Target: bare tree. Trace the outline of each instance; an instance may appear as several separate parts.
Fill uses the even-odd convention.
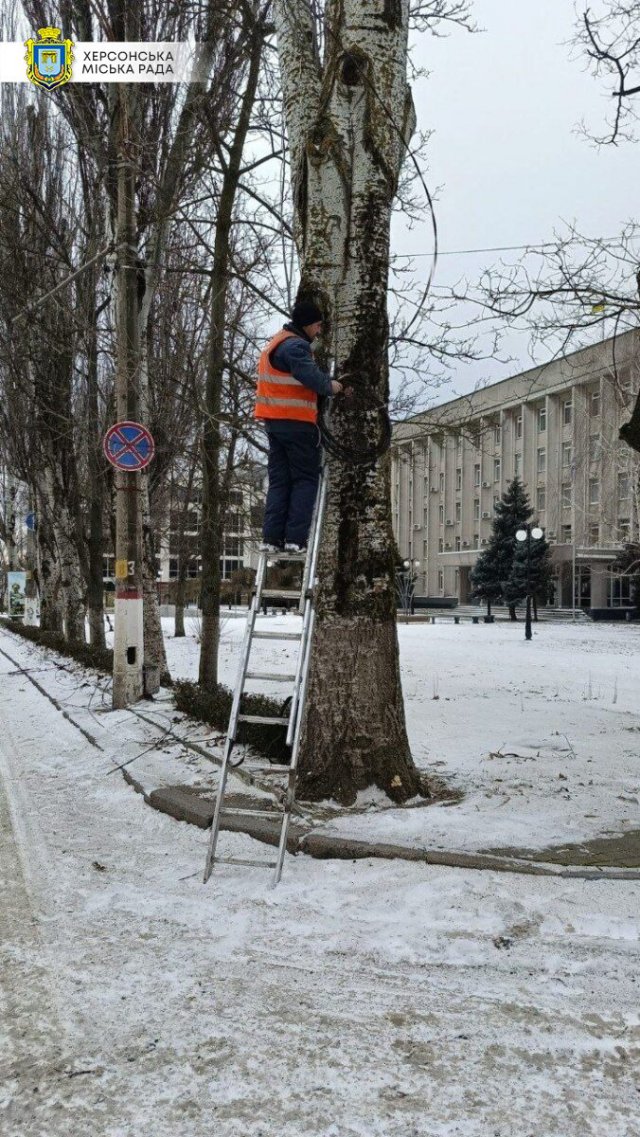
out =
[[[220,471],[220,418],[225,361],[227,302],[230,262],[232,220],[243,163],[243,155],[258,85],[269,3],[261,9],[259,2],[248,2],[243,7],[244,23],[241,35],[247,42],[245,84],[238,108],[238,115],[225,156],[217,127],[211,133],[223,168],[215,230],[214,251],[211,278],[211,319],[202,446],[203,466],[203,502],[201,536],[202,562],[202,632],[199,681],[205,689],[216,690],[218,679],[221,531]]]
[[[634,137],[634,124],[637,118],[636,104],[640,91],[640,4],[635,0],[597,0],[581,9],[578,21],[576,40],[578,47],[589,58],[594,75],[611,85],[610,93],[613,100],[613,109],[607,120],[608,130],[597,139],[603,143],[614,143],[624,137]]]
[[[275,0],[274,6],[290,155],[296,243],[302,269],[299,297],[318,301],[326,318],[326,341],[338,374],[354,388],[355,397],[336,406],[331,421],[336,443],[329,461],[329,496],[320,559],[316,626],[306,714],[302,732],[300,793],[307,798],[333,797],[351,803],[359,791],[374,784],[400,802],[422,791],[422,781],[412,760],[407,736],[399,670],[388,457],[379,460],[381,421],[389,400],[387,302],[391,211],[416,120],[407,75],[407,51],[410,8],[408,0],[332,0],[315,6],[307,0]],[[355,463],[355,439],[371,452],[368,461]],[[441,17],[451,8],[445,4],[439,6]],[[426,5],[432,18],[436,6]]]

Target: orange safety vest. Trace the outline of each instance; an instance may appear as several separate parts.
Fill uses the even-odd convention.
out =
[[[275,419],[298,420],[317,423],[317,393],[295,379],[291,373],[276,369],[270,359],[270,354],[283,342],[289,338],[296,338],[294,333],[285,329],[272,338],[260,355],[258,363],[258,379],[254,417],[260,419]]]

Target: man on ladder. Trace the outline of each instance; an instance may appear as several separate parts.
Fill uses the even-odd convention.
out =
[[[252,865],[274,869],[273,885],[280,881],[294,800],[299,740],[306,693],[315,616],[314,583],[327,487],[325,478],[317,495],[321,466],[321,452],[317,397],[341,394],[344,387],[316,366],[311,357],[311,344],[322,326],[322,312],[312,303],[299,303],[293,309],[291,322],[270,341],[260,356],[255,416],[265,422],[269,440],[269,486],[264,527],[264,540],[256,572],[256,583],[247,618],[218,785],[204,876],[207,881],[215,864]],[[279,808],[264,809],[262,801],[239,807],[226,802],[230,759],[240,725],[247,721],[286,727],[286,745],[291,748],[289,763],[273,764],[267,759],[253,761],[250,770],[266,777],[285,775],[288,781]],[[232,817],[259,818],[280,822],[276,861],[255,860],[251,857],[218,856],[217,849],[220,828]],[[258,671],[249,666],[252,646],[255,639],[300,641],[294,673]],[[241,701],[247,680],[286,682],[292,689],[281,714],[251,714],[242,709]],[[300,601],[301,628],[284,630],[256,628],[256,619],[264,596],[293,597]],[[270,553],[277,560],[304,561],[302,582],[296,591],[265,588]],[[308,552],[307,543],[312,521],[314,525]]]
[[[298,302],[293,309],[290,321],[270,341],[259,357],[255,417],[264,421],[269,441],[268,484],[261,551],[303,553],[306,549],[320,473],[321,440],[317,424],[319,395],[326,397],[341,393],[344,386],[319,368],[312,359],[311,345],[322,328],[323,316],[319,308],[311,302]]]

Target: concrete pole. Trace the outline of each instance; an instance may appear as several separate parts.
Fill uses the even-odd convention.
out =
[[[117,217],[116,240],[117,262],[117,295],[116,318],[117,336],[116,413],[118,421],[138,421],[138,382],[139,350],[135,210],[135,165],[132,148],[132,120],[135,88],[124,83],[118,85],[116,108],[117,122]],[[117,470],[116,474],[115,615],[113,689],[112,708],[121,709],[141,699],[143,694],[143,600],[142,577],[142,507],[140,474]]]

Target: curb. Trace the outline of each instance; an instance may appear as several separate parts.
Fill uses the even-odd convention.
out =
[[[291,822],[286,849],[291,854],[303,853],[317,859],[340,859],[344,860],[375,859],[401,860],[437,866],[569,879],[598,880],[640,880],[640,869],[627,869],[612,867],[561,866],[493,854],[455,852],[414,848],[394,844],[370,842],[313,831]],[[178,820],[206,829],[211,826],[215,802],[190,786],[161,787],[148,793],[127,770],[123,770],[124,779],[144,797],[145,802],[153,808]],[[221,829],[246,834],[269,845],[277,845],[280,831],[279,821],[260,818],[228,818],[221,821]]]

